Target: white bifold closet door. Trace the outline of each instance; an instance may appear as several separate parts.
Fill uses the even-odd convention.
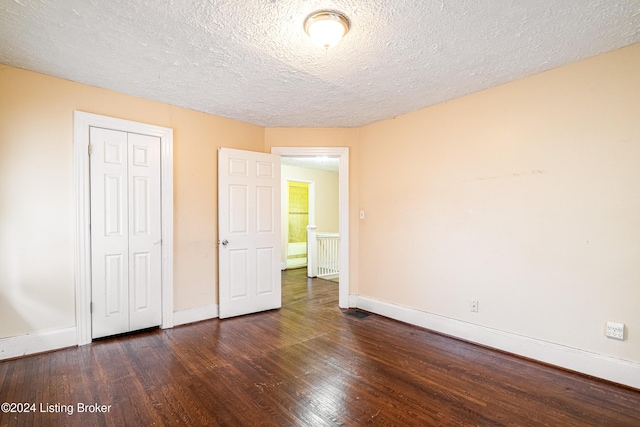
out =
[[[158,137],[92,127],[90,133],[91,225],[92,293],[92,339],[161,325],[161,206],[160,141]]]

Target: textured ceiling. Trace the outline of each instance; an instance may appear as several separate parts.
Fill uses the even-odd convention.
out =
[[[0,63],[42,72],[50,75],[268,127],[355,127],[402,114],[640,41],[640,0],[406,0],[402,1],[366,0],[237,0],[0,0]],[[302,29],[305,16],[320,9],[342,10],[351,20],[352,29],[338,46],[328,52],[313,46]]]

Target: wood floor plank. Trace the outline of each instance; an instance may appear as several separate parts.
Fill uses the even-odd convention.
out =
[[[335,282],[306,278],[304,269],[283,272],[283,308],[227,320],[215,319],[165,330],[155,330],[97,341],[87,346],[0,362],[0,402],[22,402],[73,407],[73,412],[0,413],[0,426],[106,426],[141,425],[174,426],[334,426],[386,425],[407,426],[640,426],[640,392],[446,337],[430,331],[374,315],[360,319],[347,315],[337,307],[338,286]],[[108,412],[77,412],[77,403],[111,405]]]

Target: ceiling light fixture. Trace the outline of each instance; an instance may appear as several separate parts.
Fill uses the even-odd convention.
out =
[[[340,12],[330,11],[320,11],[312,14],[305,19],[304,26],[305,31],[316,45],[328,50],[338,44],[342,38],[346,35],[350,28],[350,23],[347,17]]]

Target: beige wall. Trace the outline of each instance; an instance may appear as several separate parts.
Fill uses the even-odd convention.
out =
[[[636,312],[640,297],[640,167],[640,49],[637,45],[359,129],[267,129],[0,65],[0,337],[74,326],[72,146],[73,109],[174,128],[175,148],[175,311],[217,302],[216,231],[216,150],[217,146],[269,152],[272,146],[342,146],[350,148],[350,293],[364,296],[492,328],[640,363],[640,318]],[[627,324],[627,340],[622,342],[604,338],[604,324],[609,319]],[[480,300],[480,312],[468,312],[471,298]],[[366,209],[366,220],[358,220],[358,210]]]
[[[260,151],[264,149],[264,128],[71,82],[40,74],[0,65],[0,338],[25,334],[30,332],[59,329],[75,325],[73,188],[72,183],[73,111],[78,110],[174,128],[174,202],[175,234],[174,309],[179,310],[217,302],[216,240],[217,220],[217,146]]]
[[[359,203],[368,215],[360,224],[359,293],[368,297],[512,333],[638,362],[640,357],[640,166],[640,43],[630,47],[406,115],[362,128],[359,150]],[[605,338],[604,329],[607,319],[626,323],[628,339],[622,342]],[[469,311],[469,299],[479,299],[479,313]]]
[[[305,182],[310,181],[315,184],[315,223],[318,231],[327,232],[338,232],[338,173],[334,172],[317,169],[282,165],[281,170],[281,175],[284,182],[284,188],[286,188],[286,180],[300,180]]]

